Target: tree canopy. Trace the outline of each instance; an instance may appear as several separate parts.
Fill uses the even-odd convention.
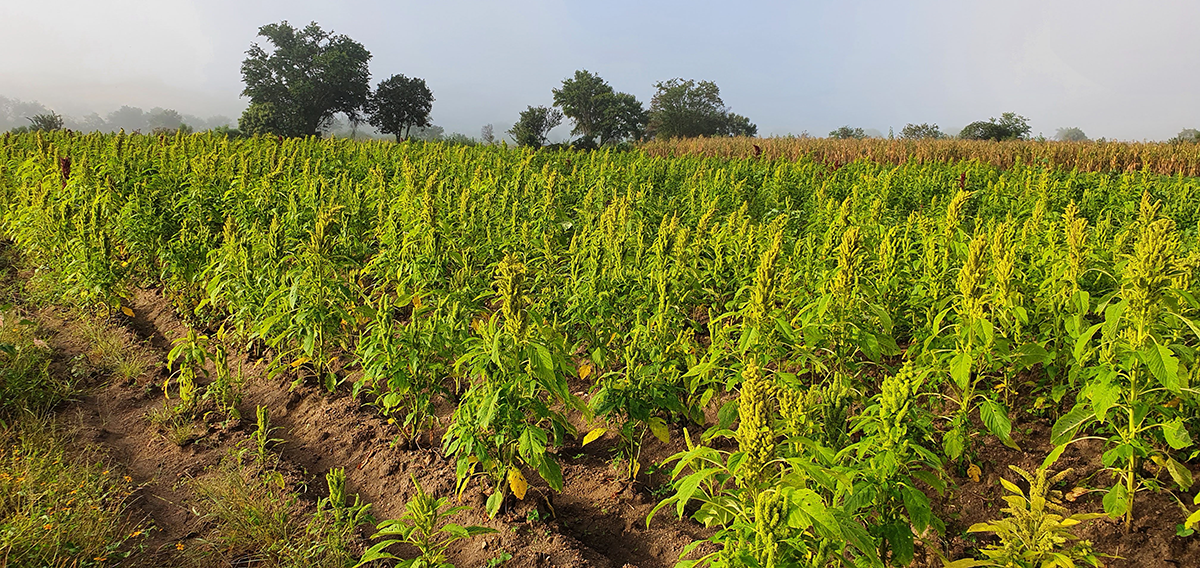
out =
[[[270,53],[257,43],[251,45],[241,69],[245,87],[242,94],[252,100],[239,123],[240,129],[250,134],[265,132],[288,136],[317,135],[336,113],[344,113],[352,120],[358,120],[370,97],[368,62],[372,55],[359,43],[346,36],[324,31],[314,21],[300,31],[285,21],[260,27],[258,33],[273,46]]]
[[[542,106],[535,107],[531,106],[520,113],[520,119],[508,132],[518,145],[539,148],[546,144],[548,133],[562,122],[563,113],[556,109]]]
[[[1031,128],[1028,124],[1028,119],[1020,115],[1010,112],[1002,113],[1001,119],[991,118],[987,121],[979,121],[969,124],[960,132],[959,137],[964,139],[983,140],[1023,140],[1028,138]]]
[[[380,83],[368,102],[368,122],[381,132],[395,135],[398,142],[402,137],[407,138],[413,127],[422,128],[431,126],[430,115],[434,98],[423,78],[409,78],[399,74],[388,78]]]
[[[867,136],[863,128],[853,128],[847,125],[845,125],[834,130],[829,133],[829,138],[838,139],[865,139]]]
[[[582,136],[578,144],[587,146],[617,142],[627,138],[638,138],[643,132],[647,117],[642,105],[633,95],[617,92],[600,77],[585,70],[578,70],[573,77],[563,81],[561,88],[553,89],[554,105],[562,110],[563,115],[574,122],[572,134]]]
[[[1063,127],[1057,129],[1055,139],[1059,141],[1070,141],[1075,142],[1088,141],[1089,139],[1082,129],[1075,127]]]
[[[701,136],[752,136],[757,134],[757,127],[745,117],[731,113],[721,99],[719,87],[711,81],[698,81],[675,78],[654,84],[657,90],[652,100],[649,115],[649,130],[657,138],[677,138]]]
[[[945,138],[945,134],[941,132],[937,124],[923,123],[919,124],[908,123],[901,131],[901,138],[906,139],[938,139]]]

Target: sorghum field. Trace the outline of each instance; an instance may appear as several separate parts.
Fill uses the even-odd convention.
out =
[[[811,151],[785,141],[740,140],[648,145],[634,152],[535,152],[502,148],[299,139],[36,133],[0,137],[0,212],[5,243],[5,325],[27,330],[3,341],[5,427],[11,439],[48,428],[20,417],[33,412],[67,430],[61,443],[103,453],[125,500],[115,515],[132,528],[100,539],[111,552],[35,549],[0,532],[0,559],[24,565],[384,566],[402,559],[467,566],[1010,566],[1200,566],[1195,477],[1199,472],[1200,184],[1194,147],[931,143]],[[65,505],[25,504],[0,492],[0,525],[51,531]],[[15,476],[5,441],[0,486]]]

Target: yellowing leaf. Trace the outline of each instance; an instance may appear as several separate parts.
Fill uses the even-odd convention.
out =
[[[665,443],[669,443],[669,432],[665,420],[659,417],[652,417],[648,422],[648,426],[655,437]]]
[[[606,432],[606,428],[595,428],[587,433],[584,438],[582,444],[584,446],[599,438]]]
[[[523,500],[528,488],[528,483],[518,468],[511,467],[508,472],[508,481],[513,494],[519,499]]]
[[[294,368],[298,367],[312,360],[308,357],[301,357],[290,363],[290,367]]]
[[[585,363],[580,365],[578,369],[578,373],[581,380],[585,379],[592,373],[593,367],[589,364]]]
[[[978,483],[980,482],[981,469],[975,464],[970,464],[967,470],[967,474],[973,482]]]
[[[121,310],[126,316],[130,317],[134,317],[135,314],[134,314],[133,310],[128,307],[124,306],[121,306]]]
[[[1074,502],[1080,497],[1088,493],[1088,489],[1081,487],[1075,487],[1065,495],[1065,499],[1070,502]]]
[[[422,302],[420,296],[413,295],[412,300],[412,304],[414,309],[420,309],[422,306]]]

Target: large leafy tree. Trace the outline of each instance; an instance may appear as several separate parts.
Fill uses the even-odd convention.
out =
[[[907,123],[901,131],[901,138],[906,139],[940,139],[945,138],[945,134],[941,132],[937,124],[923,123],[919,124]]]
[[[577,144],[588,145],[613,143],[628,138],[638,138],[646,125],[647,117],[641,103],[631,94],[617,92],[602,78],[585,70],[578,70],[573,77],[563,81],[561,88],[553,90],[554,106],[560,108],[565,116],[574,122],[572,133],[581,137]]]
[[[530,106],[526,110],[521,112],[519,120],[512,128],[507,131],[520,146],[528,146],[536,149],[546,144],[548,134],[552,129],[560,124],[563,118],[563,113],[556,109],[540,106],[536,107]]]
[[[379,84],[370,99],[368,106],[368,122],[381,132],[395,135],[398,141],[408,137],[412,127],[422,128],[431,126],[430,115],[434,98],[423,78],[408,78],[403,75],[394,75]]]
[[[675,78],[655,84],[657,90],[652,100],[649,115],[649,129],[657,138],[675,138],[703,136],[731,136],[735,135],[754,136],[758,128],[745,117],[731,113],[720,97],[719,87],[711,81],[698,81]]]
[[[258,34],[273,46],[269,52],[257,43],[252,44],[242,65],[242,74],[245,85],[242,95],[252,100],[239,123],[240,128],[247,133],[271,133],[288,136],[316,135],[338,113],[344,113],[353,121],[359,120],[370,96],[368,63],[372,55],[361,44],[348,37],[323,30],[314,22],[299,31],[285,21],[260,27]]]
[[[1028,119],[1012,112],[1002,113],[1001,119],[991,118],[987,121],[978,121],[967,125],[960,133],[960,138],[978,140],[1023,140],[1028,138],[1031,128],[1028,124]]]

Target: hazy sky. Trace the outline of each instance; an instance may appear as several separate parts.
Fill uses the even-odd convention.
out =
[[[1012,110],[1029,118],[1034,132],[1052,136],[1058,127],[1079,126],[1090,136],[1132,140],[1169,138],[1184,127],[1200,127],[1200,32],[1200,1],[1029,0],[690,2],[433,1],[101,0],[0,0],[0,96],[39,101],[64,114],[107,113],[122,105],[171,108],[194,115],[238,115],[248,102],[241,96],[240,64],[260,25],[286,20],[299,27],[311,21],[361,42],[372,54],[372,84],[395,73],[424,78],[434,93],[433,122],[450,131],[478,137],[481,125],[494,122],[498,133],[507,128],[527,105],[550,105],[552,88],[583,67],[648,104],[655,82],[675,77],[715,80],[727,105],[757,123],[761,135],[800,133],[822,135],[842,124],[898,132],[907,122],[933,122],[952,132],[968,123]]]

